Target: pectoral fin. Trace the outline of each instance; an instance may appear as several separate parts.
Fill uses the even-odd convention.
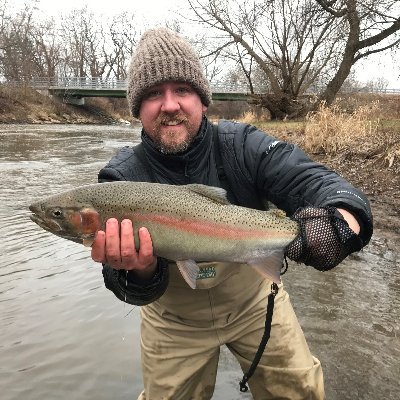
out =
[[[180,261],[176,261],[176,263],[182,276],[184,279],[192,289],[196,289],[196,280],[198,276],[199,272],[199,268],[195,261],[193,260],[182,260]]]
[[[280,283],[281,281],[280,274],[282,266],[284,255],[283,251],[276,251],[271,253],[267,258],[260,260],[249,262],[250,265],[260,273],[260,274],[276,283]]]
[[[94,239],[95,238],[91,238],[89,239],[84,239],[82,240],[82,244],[86,247],[91,247],[93,243]]]

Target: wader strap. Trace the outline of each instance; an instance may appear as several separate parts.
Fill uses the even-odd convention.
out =
[[[271,328],[275,297],[277,294],[279,289],[276,283],[271,284],[271,292],[268,296],[268,300],[266,316],[264,333],[257,351],[253,361],[248,371],[244,374],[242,379],[240,382],[240,392],[247,392],[248,390],[247,381],[252,377],[265,349],[265,348],[270,337]]]

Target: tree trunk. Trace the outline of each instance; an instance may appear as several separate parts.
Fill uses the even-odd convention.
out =
[[[360,20],[356,9],[357,4],[356,0],[347,0],[347,11],[346,15],[349,25],[349,32],[343,56],[336,74],[328,84],[324,92],[321,96],[321,101],[325,101],[328,106],[332,104],[335,99],[338,92],[349,75],[354,62],[356,52],[359,44],[360,30]]]
[[[258,103],[261,107],[266,108],[269,112],[272,120],[276,120],[293,119],[304,117],[310,110],[314,108],[312,103],[305,97],[301,99],[291,97],[285,94],[281,94],[279,97],[273,94],[267,94],[265,95],[261,95],[258,99]]]

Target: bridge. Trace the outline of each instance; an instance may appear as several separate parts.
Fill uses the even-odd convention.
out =
[[[24,83],[37,90],[46,90],[49,94],[61,97],[65,103],[83,105],[85,97],[105,97],[126,98],[127,81],[123,80],[80,77],[72,77],[70,78],[36,78]],[[211,83],[212,99],[222,101],[249,101],[256,98],[263,93],[268,93],[268,88],[261,86],[255,87],[255,94],[250,93],[247,85],[241,84]],[[380,89],[360,88],[358,89],[352,89],[351,92],[357,92],[389,94],[393,94],[400,95],[400,89]],[[317,91],[308,90],[305,95],[315,95]]]
[[[126,98],[127,80],[120,80],[110,79],[73,77],[75,78],[35,78],[28,82],[28,86],[32,87],[37,90],[46,90],[49,94],[61,97],[65,103],[83,105],[85,97],[103,97]],[[229,101],[246,101],[255,96],[253,95],[249,91],[246,85],[231,85],[225,84],[211,84],[212,100]]]

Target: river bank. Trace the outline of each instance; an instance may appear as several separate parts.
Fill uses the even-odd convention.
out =
[[[40,93],[27,87],[17,87],[0,85],[0,123],[23,124],[94,124],[129,123],[130,118],[125,99],[110,99],[100,98],[86,99],[84,106],[77,106],[64,103],[61,98],[53,96],[48,96]]]

